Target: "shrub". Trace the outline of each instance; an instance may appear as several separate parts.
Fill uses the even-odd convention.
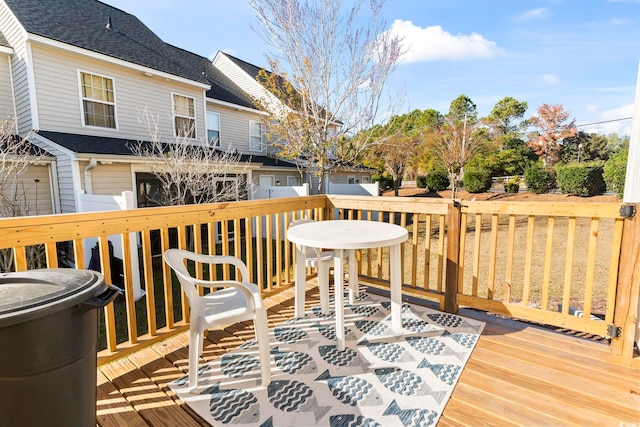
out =
[[[416,177],[416,186],[419,188],[427,188],[426,177],[427,176],[421,175],[420,175]]]
[[[491,177],[489,172],[485,170],[480,169],[478,170],[471,170],[465,171],[463,179],[464,188],[470,193],[479,193],[488,191],[491,187],[492,182]]]
[[[622,149],[610,157],[606,162],[603,168],[603,176],[608,190],[616,192],[617,196],[621,198],[623,197],[625,183],[627,162],[628,162],[628,149]]]
[[[506,193],[518,193],[520,184],[520,180],[521,178],[518,174],[503,182],[504,188]]]
[[[602,194],[606,191],[606,185],[603,176],[603,167],[601,163],[586,163],[582,164],[574,164],[557,167],[557,179],[558,185],[562,193],[584,197],[592,196]]]
[[[387,190],[393,188],[393,180],[391,177],[378,175],[374,175],[372,178],[372,182],[379,182],[379,187],[381,191]]]
[[[445,190],[449,187],[450,183],[447,171],[438,170],[440,171],[431,171],[426,177],[426,185],[430,191],[440,191]]]
[[[551,169],[545,169],[536,164],[526,169],[524,174],[525,184],[527,188],[527,191],[537,194],[541,194],[548,193],[551,189],[556,187],[555,172]]]

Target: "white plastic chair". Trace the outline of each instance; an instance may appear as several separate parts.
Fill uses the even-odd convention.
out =
[[[321,312],[325,315],[329,313],[329,270],[334,264],[334,251],[323,251],[317,248],[305,247],[306,266],[310,267],[317,268],[318,272],[318,284],[320,295]],[[315,221],[311,219],[304,218],[295,220],[290,223],[288,227],[293,227],[297,225]],[[358,281],[357,276],[353,277],[349,277],[349,286],[356,291],[358,287]],[[342,261],[349,262],[346,251]],[[299,249],[299,245],[295,246]]]
[[[204,331],[212,326],[253,320],[256,338],[258,344],[261,369],[262,387],[268,386],[271,380],[270,365],[270,352],[268,338],[267,314],[258,288],[255,284],[247,282],[249,276],[247,268],[243,261],[233,256],[203,255],[180,249],[169,249],[164,254],[165,262],[174,270],[187,297],[190,308],[190,323],[188,377],[188,383],[189,391],[195,391],[197,384],[198,361],[203,351]],[[191,276],[187,269],[186,261],[192,261],[210,265],[210,269],[215,269],[215,265],[224,264],[229,264],[236,267],[236,280],[227,280],[213,281],[197,279]],[[210,287],[221,289],[202,296],[198,294],[197,286]]]

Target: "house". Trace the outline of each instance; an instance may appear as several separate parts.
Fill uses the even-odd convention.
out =
[[[55,168],[50,168],[50,176],[56,185],[50,213],[76,212],[80,193],[117,195],[124,191],[133,191],[140,195],[138,206],[147,206],[142,189],[153,179],[145,159],[132,153],[131,147],[149,138],[148,130],[140,123],[145,109],[158,116],[158,132],[170,138],[179,134],[181,124],[191,126],[190,140],[214,140],[219,149],[240,152],[249,165],[245,170],[248,182],[281,181],[294,182],[299,175],[294,164],[276,159],[265,145],[261,125],[263,113],[254,107],[251,98],[215,68],[208,59],[165,43],[133,15],[95,0],[9,0],[0,2],[0,59],[5,65],[0,67],[0,111],[17,119],[17,127],[20,135],[36,130],[30,141],[53,156]]]
[[[255,90],[261,90],[254,77],[259,68],[219,51],[213,61],[164,42],[133,15],[96,0],[0,0],[0,59],[5,65],[0,67],[0,112],[15,118],[20,135],[35,131],[30,142],[46,151],[54,159],[48,167],[51,184],[51,213],[77,212],[82,194],[119,195],[124,191],[134,191],[138,207],[154,205],[149,196],[159,184],[148,164],[149,159],[135,154],[132,147],[150,138],[150,131],[143,122],[151,116],[157,119],[157,132],[167,141],[181,136],[191,141],[207,141],[216,149],[240,154],[243,167],[223,178],[228,181],[243,178],[253,186],[260,187],[301,185],[307,180],[294,163],[278,158],[274,149],[266,144],[262,125],[265,114],[254,103]],[[346,182],[367,182],[369,174],[350,173],[335,178]],[[259,194],[253,188],[244,193],[249,197]]]

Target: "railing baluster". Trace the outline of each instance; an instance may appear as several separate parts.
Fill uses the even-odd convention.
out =
[[[528,217],[527,238],[527,243],[525,257],[525,263],[523,287],[522,303],[525,308],[529,306],[531,287],[531,276],[534,244],[535,216],[531,215]]]
[[[172,273],[170,268],[166,262],[162,262],[164,299],[165,305],[165,313],[166,327],[173,330],[174,326],[173,298],[172,287]],[[163,254],[170,248],[169,239],[169,232],[168,228],[164,227],[161,230],[161,253]],[[188,322],[188,318],[184,320]]]
[[[105,320],[105,325],[106,343],[108,351],[115,352],[117,349],[116,324],[115,320],[114,303],[110,303],[104,308]],[[98,236],[99,253],[101,269],[104,279],[107,284],[111,284],[113,283],[111,275],[110,260],[108,242],[108,237],[104,235]]]
[[[488,288],[488,299],[494,299],[495,288],[496,272],[497,251],[498,235],[498,223],[499,215],[494,213],[491,219],[491,233],[490,237],[489,260]]]
[[[125,292],[125,300],[127,323],[127,328],[130,344],[135,344],[137,341],[137,328],[135,304],[135,300],[133,287],[132,268],[131,254],[128,249],[131,247],[130,242],[130,233],[121,233],[121,239],[123,255],[123,268]]]
[[[573,266],[574,250],[576,230],[576,216],[569,217],[566,250],[565,271],[563,289],[563,295],[562,299],[563,303],[562,312],[564,314],[569,314],[569,310],[570,304]]]
[[[147,316],[148,332],[150,336],[155,336],[157,331],[156,320],[155,293],[151,245],[151,239],[150,232],[148,229],[142,231],[142,245],[143,267],[143,273],[146,293],[145,297]]]

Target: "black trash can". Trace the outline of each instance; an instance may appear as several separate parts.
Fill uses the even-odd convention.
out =
[[[60,269],[42,269],[23,272],[0,274],[0,426],[96,426],[96,385],[98,317],[97,309],[105,306],[117,296],[119,289],[105,283],[102,274],[88,270]]]

